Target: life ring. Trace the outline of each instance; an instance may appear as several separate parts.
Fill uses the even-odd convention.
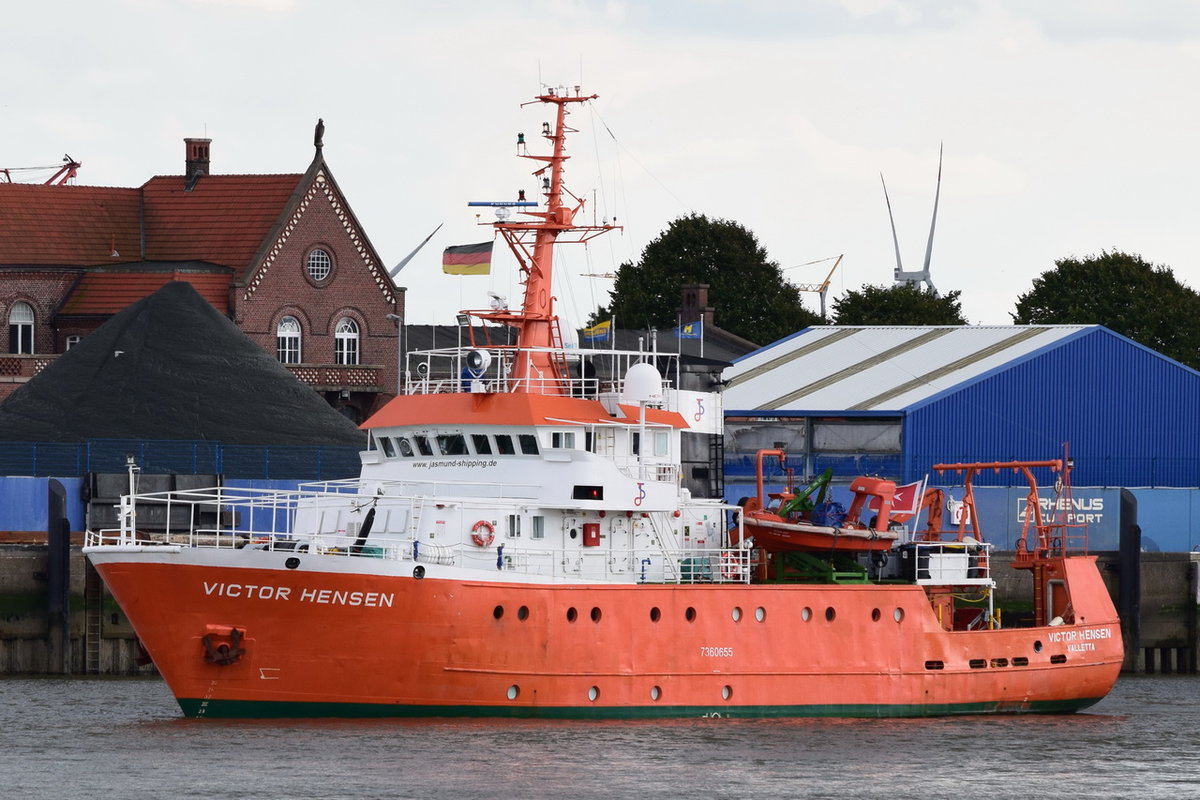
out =
[[[480,547],[489,547],[494,540],[494,526],[488,520],[479,520],[472,528],[472,540],[474,544]]]
[[[743,576],[743,569],[741,561],[735,553],[731,551],[723,551],[720,556],[720,572],[724,581],[740,581]]]

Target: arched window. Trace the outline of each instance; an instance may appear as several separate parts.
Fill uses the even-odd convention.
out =
[[[17,354],[34,354],[34,315],[33,308],[25,302],[17,302],[12,306],[9,316],[9,352]]]
[[[295,317],[285,316],[279,322],[277,328],[277,353],[279,361],[285,364],[297,364],[301,362],[301,327],[299,322]]]
[[[335,332],[335,360],[337,364],[350,365],[355,365],[359,363],[359,328],[355,320],[344,316],[338,323]]]

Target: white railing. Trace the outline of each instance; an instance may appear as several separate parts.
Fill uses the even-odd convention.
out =
[[[563,578],[604,582],[641,583],[750,583],[753,551],[741,548],[669,550],[607,550],[599,548],[545,549],[504,546],[481,548],[466,544],[443,545],[417,538],[370,535],[363,544],[340,542],[332,547],[322,536],[301,538],[213,528],[181,533],[129,533],[116,528],[86,532],[87,547],[169,546],[198,548],[258,550],[306,557],[379,559],[507,573],[517,580],[521,574],[551,579]]]
[[[406,357],[406,373],[409,377],[406,387],[407,394],[430,394],[471,391],[499,393],[518,391],[533,393],[558,394],[592,397],[604,392],[621,392],[624,375],[631,365],[643,361],[669,361],[668,375],[663,376],[663,390],[678,384],[678,357],[676,353],[606,350],[583,348],[521,348],[497,345],[473,347],[464,343],[459,346],[411,352]],[[517,380],[509,375],[511,363],[518,353],[545,353],[554,360],[578,365],[582,374],[584,362],[595,361],[598,366],[594,373],[605,378],[536,375]],[[467,354],[475,350],[487,352],[491,362],[479,375],[463,374]]]
[[[441,495],[449,485],[461,490],[463,483],[434,481],[371,482],[362,494],[358,480],[313,484],[295,491],[226,487],[141,494],[122,498],[119,528],[86,532],[86,542],[89,547],[170,545],[192,548],[250,549],[334,557],[362,557],[519,573],[543,577],[649,583],[749,582],[751,571],[750,551],[736,548],[704,549],[573,547],[569,549],[537,548],[524,541],[497,537],[497,543],[481,548],[435,526],[431,534],[429,515],[433,509],[454,509],[457,518],[486,518],[498,511],[494,498]],[[420,483],[427,493],[423,495],[399,495],[391,492]],[[666,542],[666,534],[656,523],[654,541]],[[717,504],[713,511],[737,509]],[[371,526],[365,537],[362,532],[369,517]]]

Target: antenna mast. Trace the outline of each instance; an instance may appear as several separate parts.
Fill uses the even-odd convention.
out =
[[[517,327],[519,343],[511,374],[513,384],[520,387],[534,381],[563,388],[566,365],[561,353],[563,345],[561,333],[553,308],[553,248],[556,243],[581,243],[619,227],[605,223],[598,225],[575,224],[586,202],[569,191],[564,185],[567,134],[578,132],[565,123],[569,106],[596,99],[598,95],[581,95],[577,85],[572,94],[562,87],[548,89],[534,100],[524,104],[541,103],[555,108],[555,122],[543,122],[541,134],[552,147],[550,155],[532,154],[519,149],[517,156],[542,163],[532,174],[541,181],[540,187],[546,200],[545,211],[532,210],[532,202],[472,203],[497,206],[497,220],[489,224],[502,235],[516,259],[523,276],[524,298],[520,310],[496,309],[466,312],[478,317]],[[509,206],[518,208],[518,214],[534,220],[509,220]]]

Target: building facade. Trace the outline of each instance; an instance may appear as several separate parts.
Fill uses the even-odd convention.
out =
[[[113,315],[171,281],[187,281],[220,312],[356,423],[390,400],[396,385],[397,328],[392,319],[403,314],[404,290],[396,288],[326,164],[319,124],[313,161],[302,175],[222,175],[211,173],[211,139],[186,139],[183,175],[154,177],[138,188],[0,183],[0,316],[9,328],[0,359],[0,400]]]

